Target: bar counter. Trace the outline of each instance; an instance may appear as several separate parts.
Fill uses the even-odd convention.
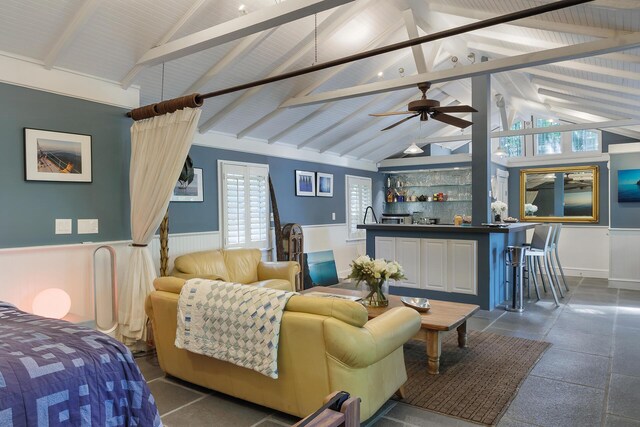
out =
[[[366,251],[369,256],[396,260],[403,266],[407,279],[390,285],[390,293],[400,295],[431,298],[441,300],[476,304],[486,310],[492,310],[502,304],[507,298],[505,282],[505,251],[508,245],[520,245],[526,241],[526,230],[534,227],[537,223],[514,223],[500,226],[479,225],[471,226],[405,224],[360,224],[357,228],[366,230]]]

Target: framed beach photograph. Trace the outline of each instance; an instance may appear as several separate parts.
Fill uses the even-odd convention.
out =
[[[296,196],[316,196],[315,176],[315,172],[304,171],[296,170],[295,174]]]
[[[640,202],[640,169],[618,170],[618,203],[629,202]]]
[[[194,168],[194,180],[190,183],[179,180],[174,187],[172,196],[170,200],[173,202],[203,202],[203,170],[200,168]]]
[[[326,197],[333,197],[333,174],[317,172],[316,174],[317,180],[317,196]]]
[[[91,135],[86,135],[25,128],[24,132],[25,146],[25,180],[30,181],[83,182],[92,182],[92,168]]]

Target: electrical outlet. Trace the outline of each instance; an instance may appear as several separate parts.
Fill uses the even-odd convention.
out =
[[[55,234],[72,234],[72,220],[70,219],[55,219]]]
[[[336,220],[336,216],[335,212],[332,212],[332,220],[336,221],[334,220]]]

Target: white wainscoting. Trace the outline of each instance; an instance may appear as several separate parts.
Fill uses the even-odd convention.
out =
[[[610,257],[609,286],[623,289],[640,290],[640,229],[610,229]]]
[[[71,313],[79,320],[94,319],[93,300],[93,254],[96,248],[102,245],[112,246],[116,251],[118,283],[122,282],[127,267],[130,252],[129,241],[0,249],[0,301],[7,301],[26,311],[31,311],[31,304],[36,294],[44,289],[54,287],[63,289],[71,296],[72,302]],[[346,224],[304,226],[305,244],[305,251],[312,252],[333,249],[340,278],[348,275],[349,265],[352,259],[365,252],[365,241],[347,242],[347,231]],[[169,238],[169,271],[173,268],[174,258],[185,253],[221,248],[220,232],[212,232],[171,234]],[[99,251],[96,257],[96,271],[99,307],[98,308],[100,325],[107,325],[111,319],[111,304],[110,291],[111,281],[108,251]],[[157,235],[149,245],[157,269],[159,269],[159,239]]]
[[[559,252],[560,258],[565,275],[572,276],[579,276],[601,278],[609,278],[609,229],[605,226],[595,226],[571,225],[565,224],[562,228],[559,246]],[[529,230],[527,234],[529,242],[534,231]]]

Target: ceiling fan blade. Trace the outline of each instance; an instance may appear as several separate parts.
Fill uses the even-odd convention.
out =
[[[462,119],[446,114],[436,112],[431,115],[432,119],[454,126],[458,127],[463,129],[473,124],[472,122]]]
[[[390,116],[395,115],[400,115],[413,114],[416,112],[408,111],[400,111],[398,112],[391,112],[379,113],[375,113],[369,114],[369,116],[380,117]]]
[[[395,127],[412,118],[416,117],[420,115],[420,113],[410,116],[405,118],[383,129],[380,131],[384,131]]]
[[[456,106],[448,106],[436,107],[432,108],[433,111],[437,111],[443,113],[460,113],[477,112],[477,110],[470,106],[466,105],[460,105]]]

